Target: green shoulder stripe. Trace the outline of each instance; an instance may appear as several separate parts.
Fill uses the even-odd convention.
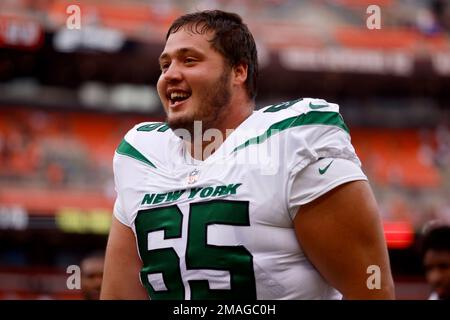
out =
[[[262,134],[256,137],[250,139],[245,142],[234,149],[233,152],[240,150],[252,144],[258,144],[263,142],[267,139],[274,134],[290,128],[306,125],[323,125],[336,126],[344,130],[349,134],[349,130],[344,122],[341,115],[336,112],[328,112],[312,111],[305,114],[285,119],[272,125]]]
[[[122,140],[117,149],[116,152],[122,155],[128,156],[145,163],[155,168],[157,167],[150,161],[146,158],[136,149],[126,141]]]

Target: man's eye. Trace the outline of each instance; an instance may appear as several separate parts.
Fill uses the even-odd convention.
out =
[[[162,72],[163,71],[167,69],[168,69],[168,68],[170,65],[170,63],[164,63],[160,64],[160,68]]]
[[[192,64],[190,63],[194,63],[197,61],[193,58],[185,58],[185,63]]]

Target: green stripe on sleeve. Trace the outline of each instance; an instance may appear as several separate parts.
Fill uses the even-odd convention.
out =
[[[145,163],[146,164],[151,166],[156,169],[156,166],[150,161],[145,157],[136,149],[126,141],[122,140],[117,149],[116,152],[122,155],[128,156],[135,159]]]
[[[349,129],[345,124],[342,117],[339,113],[335,112],[328,112],[312,111],[305,114],[285,119],[272,125],[262,134],[256,137],[254,137],[248,140],[234,149],[233,152],[240,150],[252,144],[259,144],[263,142],[269,138],[273,133],[278,133],[284,130],[295,127],[306,125],[324,125],[335,126],[340,128],[349,133]]]

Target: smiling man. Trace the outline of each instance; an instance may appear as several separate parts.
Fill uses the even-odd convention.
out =
[[[212,128],[230,115],[226,107],[230,104],[231,94],[229,85],[230,79],[230,67],[223,59],[220,53],[210,48],[210,43],[192,33],[181,31],[173,34],[167,41],[164,53],[160,56],[160,64],[163,75],[158,82],[158,92],[166,112],[168,123],[171,129],[189,128],[192,132],[194,120],[201,120],[204,127]],[[210,31],[206,35],[212,36]],[[179,71],[182,67],[184,72]]]
[[[158,82],[158,92],[167,116],[166,123],[140,123],[129,131],[117,149],[114,159],[114,169],[117,197],[108,243],[101,299],[310,299],[393,299],[393,286],[386,246],[376,203],[351,142],[348,129],[339,113],[339,106],[320,99],[304,98],[265,107],[255,111],[256,82],[258,71],[256,46],[252,35],[238,15],[217,10],[187,14],[177,19],[168,30],[165,47],[160,56],[161,75]],[[195,148],[206,150],[211,140],[207,133],[212,130],[223,137],[211,152],[196,153]],[[270,175],[263,169],[277,158],[275,169]],[[246,155],[259,155],[258,162],[246,162]],[[377,286],[368,286],[368,277],[377,276]],[[376,276],[368,272],[374,266],[380,271]]]

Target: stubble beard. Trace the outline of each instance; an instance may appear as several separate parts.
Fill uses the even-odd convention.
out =
[[[194,122],[201,121],[202,134],[207,130],[217,128],[224,115],[231,99],[231,94],[229,86],[230,73],[228,69],[225,69],[217,81],[210,85],[207,91],[199,96],[199,104],[193,107],[194,108],[194,112],[188,115],[174,119],[165,118],[168,125],[173,131],[183,129],[188,131],[193,139],[202,137],[194,137],[199,134],[198,130],[194,130]]]

